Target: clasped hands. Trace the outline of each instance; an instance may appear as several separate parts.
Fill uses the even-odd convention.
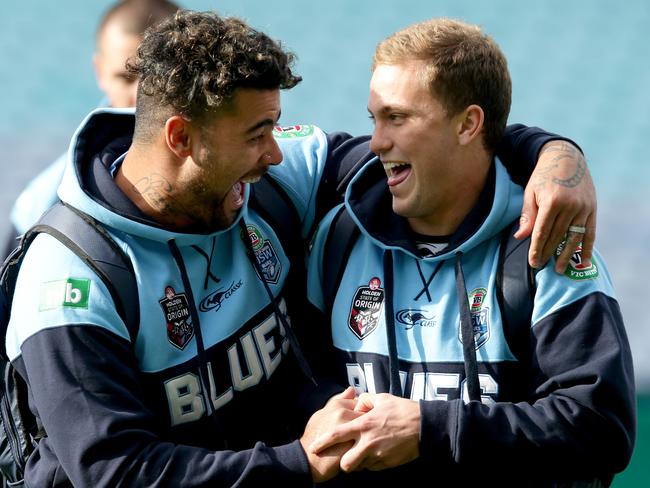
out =
[[[343,393],[333,396],[322,409],[314,413],[308,422],[300,442],[307,455],[313,479],[317,483],[326,481],[342,471],[347,472],[365,469],[372,470],[379,470],[401,465],[417,458],[419,454],[420,407],[418,402],[387,394],[373,394],[363,393],[356,399],[353,387],[348,387]]]

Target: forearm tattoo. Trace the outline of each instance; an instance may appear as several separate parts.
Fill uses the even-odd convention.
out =
[[[580,184],[586,172],[586,163],[583,154],[574,146],[564,141],[547,145],[540,154],[540,159],[543,154],[550,156],[550,160],[546,160],[543,167],[538,168],[537,185],[544,185],[549,179],[554,183],[564,187],[573,188]],[[566,178],[558,178],[550,173],[558,168],[566,161],[575,166],[573,174]]]

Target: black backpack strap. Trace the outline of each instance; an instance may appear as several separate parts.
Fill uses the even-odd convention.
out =
[[[25,235],[21,241],[22,255],[38,233],[46,233],[53,236],[73,252],[98,275],[107,288],[115,304],[117,312],[126,324],[132,342],[134,342],[139,328],[139,304],[137,283],[131,260],[101,225],[90,216],[66,204],[59,202],[49,209]]]
[[[347,210],[345,206],[341,206],[334,217],[330,226],[326,239],[323,252],[323,290],[326,310],[331,310],[348,260],[354,244],[360,233],[359,229]]]
[[[280,241],[282,247],[290,263],[290,272],[286,281],[283,296],[288,308],[291,319],[294,324],[301,324],[309,318],[305,308],[304,291],[306,280],[305,249],[302,237],[300,216],[294,204],[283,188],[270,175],[266,174],[257,182],[251,186],[251,193],[249,201],[249,208],[255,211],[270,225]],[[284,326],[298,365],[308,380],[315,382],[311,367],[303,351],[303,345],[308,344],[308,338],[304,336],[309,329],[305,327],[292,327],[278,308],[274,297],[262,275],[259,265],[250,246],[250,240],[246,237],[245,242],[248,248],[251,261],[266,289],[268,295],[273,304],[277,318]]]
[[[18,246],[4,262],[0,276],[0,334],[3,339],[0,343],[0,365],[2,372],[0,399],[0,428],[0,464],[1,478],[18,486],[22,479],[27,458],[34,451],[37,440],[46,435],[28,408],[27,385],[10,363],[6,353],[4,340],[9,319],[18,272],[29,247],[39,233],[49,233],[71,250],[99,276],[109,290],[119,314],[127,326],[131,341],[135,341],[139,325],[139,307],[137,283],[131,261],[104,228],[89,216],[71,207],[59,202],[44,214],[34,226],[25,233]]]
[[[301,220],[297,210],[290,198],[277,182],[270,175],[265,174],[260,180],[251,186],[251,193],[248,205],[265,220],[273,228],[293,266],[304,261],[304,249],[301,236]]]
[[[520,241],[512,237],[519,222],[515,222],[502,231],[496,279],[496,293],[501,312],[501,316],[505,335],[511,350],[517,359],[521,361],[530,357],[530,343],[529,339],[535,292],[535,273],[528,263],[528,252],[530,244],[530,237]]]

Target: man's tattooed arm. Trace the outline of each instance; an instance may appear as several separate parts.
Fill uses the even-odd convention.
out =
[[[537,170],[534,174],[536,180],[535,184],[542,185],[547,184],[549,180],[553,183],[569,188],[573,188],[579,185],[582,181],[586,173],[586,162],[582,153],[573,145],[564,141],[554,141],[545,145],[540,153],[540,162],[538,163],[539,173]],[[548,156],[548,160],[541,158],[544,155]],[[563,174],[567,177],[558,177]],[[541,167],[543,159],[544,163],[543,167]]]
[[[584,155],[573,145],[565,141],[557,140],[546,143],[540,152],[538,161],[525,192],[520,228],[515,235],[519,239],[531,234],[531,244],[529,254],[529,263],[534,267],[543,267],[552,254],[556,254],[555,270],[561,273],[564,272],[574,252],[581,251],[583,264],[590,264],[595,234],[596,212],[596,199],[594,186],[589,173]],[[575,232],[567,233],[568,228],[573,225],[587,228],[584,235]],[[561,244],[562,249],[559,254],[555,252]]]

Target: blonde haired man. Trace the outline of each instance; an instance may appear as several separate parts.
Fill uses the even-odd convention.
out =
[[[510,323],[501,305],[497,272],[503,235],[517,219],[523,198],[522,188],[511,182],[495,151],[506,125],[511,99],[511,82],[505,57],[494,41],[475,26],[448,19],[433,19],[407,28],[382,41],[375,52],[368,107],[375,124],[370,146],[376,157],[350,183],[344,205],[330,212],[320,226],[310,260],[309,294],[311,302],[322,311],[334,351],[336,379],[354,386],[360,396],[356,410],[368,413],[323,435],[310,447],[313,453],[338,443],[354,441],[354,446],[340,459],[343,471],[392,469],[373,477],[367,472],[340,478],[340,484],[379,486],[427,480],[429,486],[466,486],[561,486],[581,480],[599,487],[627,465],[633,448],[635,419],[632,362],[621,314],[602,258],[595,252],[592,264],[580,264],[580,249],[574,254],[566,274],[555,273],[551,262],[534,275],[532,317],[524,324]],[[326,302],[326,265],[329,246],[337,247],[336,227],[346,212],[358,230],[332,301]],[[585,220],[573,220],[567,240],[580,240]],[[561,141],[546,148],[560,155],[575,151]],[[356,328],[353,318],[365,313],[365,330]]]

